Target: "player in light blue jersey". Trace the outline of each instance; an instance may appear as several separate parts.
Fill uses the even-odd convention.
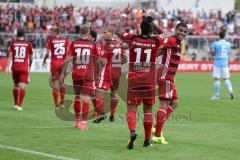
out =
[[[220,40],[214,42],[212,43],[210,52],[213,57],[214,55],[213,73],[212,72],[215,83],[214,86],[215,91],[215,95],[210,99],[215,100],[221,99],[220,98],[220,79],[222,78],[230,94],[230,98],[233,99],[234,97],[232,85],[229,79],[230,77],[229,69],[228,67],[229,55],[231,52],[231,46],[230,42],[226,41],[225,38],[225,32],[220,32],[219,35]]]

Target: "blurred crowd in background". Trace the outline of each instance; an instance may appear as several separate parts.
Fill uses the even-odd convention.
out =
[[[37,34],[28,38],[33,41],[35,49],[46,44],[46,40],[41,39],[48,39],[42,35],[45,33],[49,33],[52,26],[59,26],[61,29],[61,33],[66,34],[79,34],[80,24],[90,24],[95,31],[100,34],[104,25],[110,25],[115,27],[119,19],[121,13],[121,9],[105,8],[91,8],[87,7],[83,8],[75,8],[72,5],[64,7],[56,7],[52,9],[44,7],[33,7],[21,6],[15,8],[10,6],[4,7],[0,7],[0,33],[15,33],[20,26],[25,26],[27,33],[32,33]],[[161,26],[165,33],[163,34],[170,35],[174,32],[174,28],[179,21],[183,21],[187,23],[189,28],[189,35],[197,35],[205,36],[218,35],[219,30],[226,30],[228,36],[240,36],[240,13],[235,12],[233,11],[223,15],[221,11],[213,11],[207,12],[203,10],[195,14],[190,10],[177,10],[169,11],[150,9],[146,9],[147,13],[155,18],[156,22]],[[132,33],[139,33],[138,27],[141,22],[142,10],[137,9],[133,9],[131,13],[126,20],[124,26],[123,30]],[[204,49],[204,47],[209,47],[209,43],[213,41],[214,39],[209,40],[205,38],[189,39],[186,46],[186,53],[189,49],[187,48]],[[0,43],[0,49],[6,46],[6,38],[1,36]],[[239,39],[232,39],[233,48],[239,48]]]
[[[72,6],[60,7],[56,7],[52,9],[44,7],[34,7],[20,6],[16,8],[8,6],[9,7],[0,7],[0,32],[15,32],[19,26],[25,26],[29,33],[48,33],[50,29],[53,25],[61,26],[63,33],[79,33],[79,25],[86,23],[92,25],[93,29],[99,33],[104,24],[108,24],[114,27],[118,20],[121,13],[121,9],[103,8],[75,8]],[[150,9],[145,10],[151,15],[158,21],[160,26],[164,29],[165,33],[170,33],[174,31],[174,26],[180,21],[184,21],[188,24],[190,31],[190,35],[215,35],[221,28],[225,28],[229,34],[234,35],[239,35],[240,31],[240,14],[235,12],[230,12],[224,15],[223,15],[221,11],[212,11],[208,12],[204,11],[204,10],[193,15],[193,12],[190,10],[177,10],[169,11]],[[126,30],[132,33],[137,33],[137,26],[141,21],[142,14],[142,10],[137,9],[133,9],[131,14],[128,18],[124,25]]]

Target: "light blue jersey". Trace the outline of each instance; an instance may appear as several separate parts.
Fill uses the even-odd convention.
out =
[[[231,52],[231,46],[230,42],[229,42],[225,40],[218,40],[220,41],[215,41],[211,46],[211,51],[215,53],[214,60],[214,65],[218,67],[228,67],[228,61],[229,55]]]

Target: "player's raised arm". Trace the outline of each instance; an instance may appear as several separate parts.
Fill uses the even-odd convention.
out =
[[[128,6],[124,9],[123,14],[122,14],[118,23],[115,30],[115,34],[119,36],[121,39],[121,35],[120,30],[122,26],[122,24],[124,20],[131,11],[131,8],[128,2]]]

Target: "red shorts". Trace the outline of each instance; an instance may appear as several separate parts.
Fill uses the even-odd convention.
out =
[[[102,82],[101,80],[97,82],[97,88],[104,90],[109,90],[111,87],[111,81],[103,80]]]
[[[60,78],[62,71],[62,67],[59,68],[55,70],[51,71],[51,80],[54,81],[58,81]]]
[[[177,91],[175,85],[173,81],[167,80],[158,80],[158,83],[157,81],[158,85],[159,99],[162,100],[174,100],[178,99]]]
[[[29,72],[19,71],[12,71],[12,77],[15,84],[22,83],[29,83],[30,81],[29,76]]]
[[[136,106],[141,105],[142,102],[145,105],[153,105],[155,102],[155,85],[151,85],[145,86],[144,85],[140,86],[139,85],[137,86],[132,82],[129,81],[128,83],[127,100],[127,104],[132,106]]]
[[[93,81],[77,80],[73,80],[73,83],[75,95],[81,95],[79,94],[93,96],[95,93],[95,83]]]

